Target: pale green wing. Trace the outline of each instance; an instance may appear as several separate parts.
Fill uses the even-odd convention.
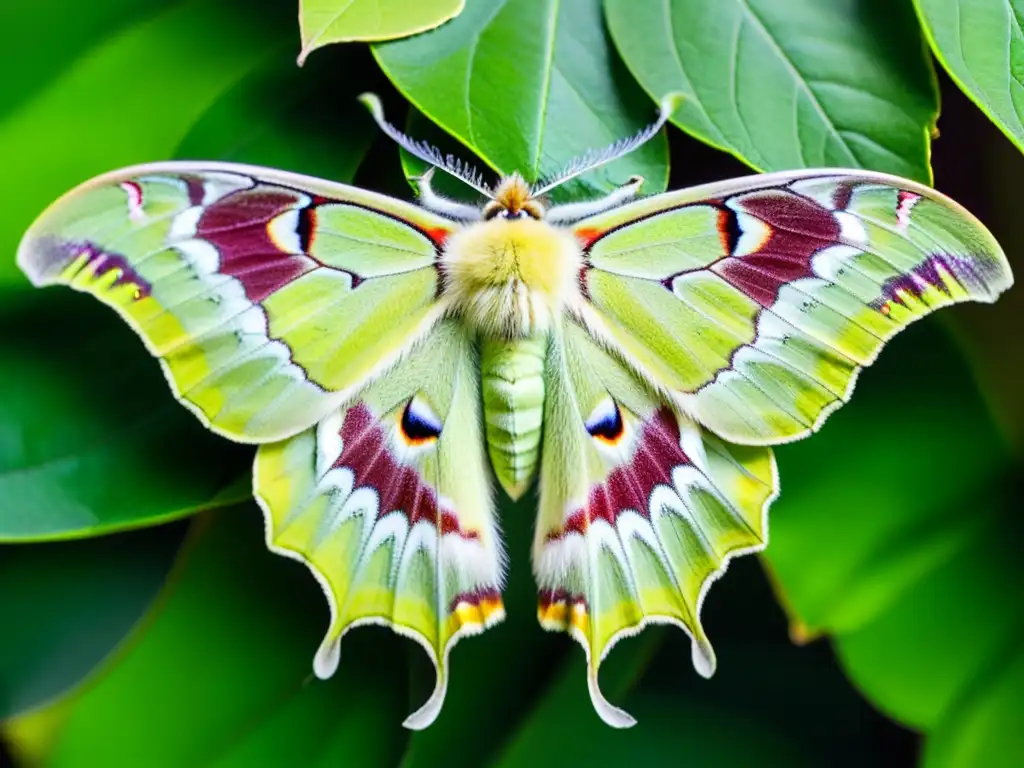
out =
[[[701,603],[711,581],[723,571],[730,556],[762,549],[767,541],[767,510],[777,491],[775,460],[769,447],[730,445],[679,414],[636,375],[569,320],[552,335],[547,356],[539,515],[532,557],[539,590],[539,620],[546,629],[568,631],[587,651],[589,693],[599,716],[617,728],[633,725],[632,717],[605,701],[598,687],[598,666],[618,638],[635,634],[652,622],[680,625],[691,636],[694,666],[703,676],[711,676],[716,660],[700,622]]]
[[[503,555],[493,512],[491,487],[482,431],[479,361],[464,329],[454,321],[443,321],[412,353],[353,402],[310,429],[282,442],[259,446],[255,467],[253,489],[266,515],[268,547],[306,563],[321,582],[331,606],[331,623],[313,664],[321,679],[331,676],[338,664],[341,637],[350,627],[366,624],[383,624],[417,641],[426,650],[438,671],[434,695],[405,722],[411,729],[428,727],[440,711],[446,691],[448,652],[460,636],[478,633],[504,617],[501,598]]]
[[[237,441],[260,442],[284,438],[314,424],[398,359],[406,345],[425,333],[439,319],[437,255],[453,224],[416,206],[352,187],[270,169],[238,165],[170,162],[124,169],[90,180],[52,204],[26,233],[18,253],[18,263],[35,285],[62,284],[92,294],[120,312],[159,359],[176,395],[210,428]]]
[[[936,191],[904,179],[870,172],[830,169],[760,175],[654,196],[574,224],[587,260],[580,278],[583,300],[576,309],[594,335],[616,348],[684,410],[725,439],[748,444],[773,444],[798,438],[816,429],[830,412],[849,399],[859,370],[873,361],[885,342],[908,324],[938,308],[962,301],[993,302],[1013,281],[1003,250],[981,223],[959,205]]]

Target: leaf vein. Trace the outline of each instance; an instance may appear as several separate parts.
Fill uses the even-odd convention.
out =
[[[811,103],[825,127],[838,139],[850,160],[859,165],[860,161],[840,133],[804,77],[788,55],[781,47],[759,17],[754,12],[748,0],[737,0],[760,31],[767,42],[790,72],[797,93],[802,93]],[[799,130],[797,130],[797,140],[803,161],[803,146],[799,139]]]

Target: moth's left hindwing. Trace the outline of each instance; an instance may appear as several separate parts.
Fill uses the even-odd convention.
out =
[[[280,171],[240,165],[171,162],[129,168],[92,179],[58,200],[28,230],[19,248],[18,263],[35,285],[59,283],[92,294],[118,311],[141,336],[150,352],[158,358],[177,397],[213,430],[237,441],[264,442],[285,438],[317,422],[395,362],[410,343],[430,329],[440,315],[436,259],[452,223],[413,205],[360,189]]]
[[[700,623],[700,608],[706,588],[733,555],[759,550],[767,543],[767,510],[777,491],[775,463],[771,448],[730,445],[677,413],[662,397],[570,320],[553,332],[547,356],[539,515],[533,552],[534,569],[539,588],[539,620],[546,629],[567,631],[582,644],[587,654],[589,691],[598,714],[611,726],[632,726],[634,719],[602,698],[597,681],[599,663],[621,636],[636,634],[649,623],[670,623],[683,627],[692,638],[694,666],[707,677],[712,673],[716,659]]]
[[[331,606],[331,624],[313,665],[320,678],[332,675],[338,663],[340,638],[350,627],[370,623],[382,624],[416,640],[427,651],[437,670],[437,687],[427,703],[405,722],[410,728],[425,728],[436,718],[446,693],[448,651],[460,636],[477,633],[501,619],[502,550],[493,514],[491,488],[482,432],[479,361],[465,330],[454,321],[444,321],[406,358],[351,403],[316,426],[286,441],[260,446],[255,465],[255,493],[266,514],[268,546],[307,563],[322,584]]]

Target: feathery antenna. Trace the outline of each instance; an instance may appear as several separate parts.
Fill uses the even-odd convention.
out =
[[[418,158],[443,171],[457,178],[487,197],[493,200],[493,193],[485,182],[482,175],[477,169],[451,154],[444,155],[435,147],[422,140],[414,140],[385,120],[382,104],[380,100],[374,93],[364,93],[357,98],[367,107],[380,129],[400,146]]]
[[[620,140],[602,149],[592,149],[574,160],[556,174],[541,181],[532,192],[533,197],[541,195],[580,175],[617,159],[633,151],[653,137],[662,127],[679,107],[684,98],[684,93],[672,92],[665,95],[660,102],[660,110],[657,120],[632,136]]]

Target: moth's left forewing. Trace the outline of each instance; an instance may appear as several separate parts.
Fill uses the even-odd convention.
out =
[[[574,229],[584,246],[586,262],[580,277],[582,300],[578,309],[590,329],[702,423],[724,438],[746,444],[770,444],[795,439],[816,430],[831,411],[848,400],[860,369],[873,361],[886,341],[910,323],[940,307],[964,301],[991,302],[1013,282],[1003,250],[983,225],[953,200],[911,181],[869,172],[831,169],[755,176],[655,196],[580,222]]]
[[[18,250],[18,264],[35,285],[63,284],[91,295],[113,308],[131,325],[159,361],[176,396],[210,428],[232,439],[249,442],[277,440],[307,428],[386,370],[441,317],[437,253],[454,224],[408,203],[349,186],[268,168],[222,163],[165,162],[122,169],[87,181],[52,204],[27,231]]]
[[[460,637],[477,633],[504,617],[500,592],[503,576],[503,552],[495,517],[481,425],[479,362],[464,328],[445,320],[412,353],[357,400],[291,440],[260,446],[254,470],[254,492],[266,515],[268,547],[306,563],[323,586],[331,607],[331,623],[313,665],[319,677],[329,677],[338,665],[342,637],[348,629],[364,624],[381,624],[415,640],[427,651],[438,673],[434,695],[405,722],[410,728],[426,728],[440,712],[447,686],[449,650]]]
[[[694,665],[704,676],[713,673],[715,655],[700,623],[701,604],[708,585],[734,555],[763,548],[767,539],[767,511],[777,488],[774,458],[769,448],[730,446],[678,413],[620,361],[596,344],[583,329],[568,321],[554,332],[548,356],[539,515],[532,557],[539,590],[539,620],[546,629],[567,631],[584,647],[588,661],[588,685],[596,710],[607,723],[621,728],[633,724],[631,716],[605,701],[598,687],[598,666],[619,638],[637,633],[650,623],[670,623],[682,627],[692,637]]]

